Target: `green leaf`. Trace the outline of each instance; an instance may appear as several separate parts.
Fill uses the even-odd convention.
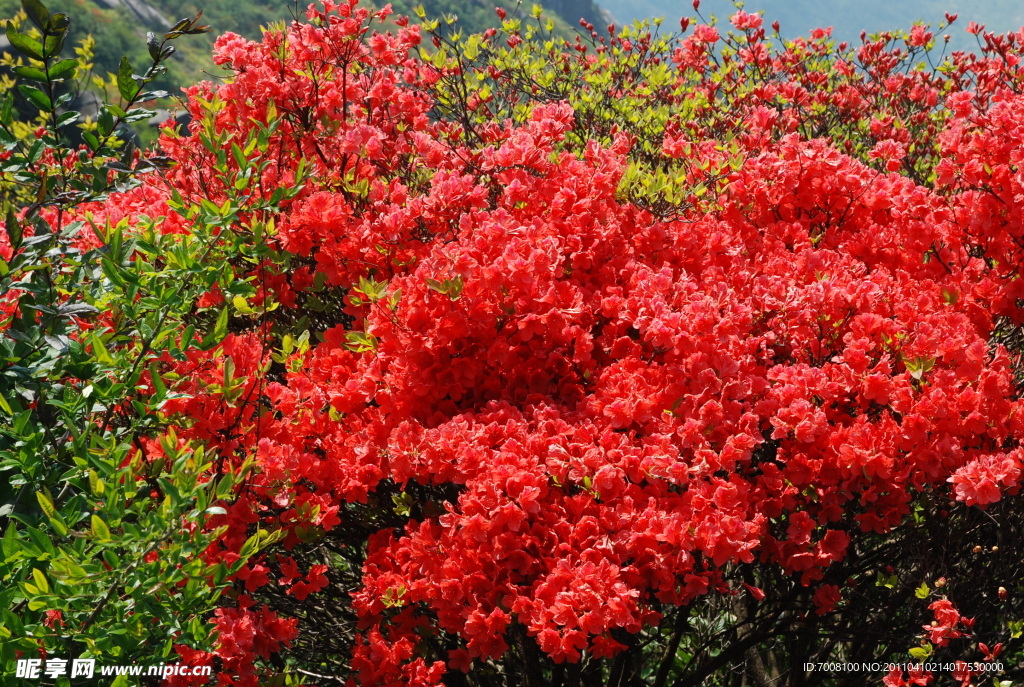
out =
[[[200,350],[208,350],[222,341],[227,336],[228,316],[228,308],[223,308],[220,313],[214,327],[201,342],[199,346]]]
[[[242,149],[236,143],[232,142],[231,149],[232,155],[239,169],[242,170],[248,166],[248,161]]]
[[[51,66],[49,70],[49,75],[51,80],[74,78],[79,62],[75,59],[64,59]]]
[[[225,392],[230,390],[232,381],[235,379],[234,375],[235,367],[234,360],[229,356],[225,358],[223,370],[223,380],[222,385]]]
[[[358,353],[362,353],[375,351],[377,346],[378,340],[375,336],[366,334],[365,332],[357,331],[350,331],[346,333],[346,348]]]
[[[428,288],[439,293],[447,295],[454,301],[459,299],[463,290],[464,286],[462,278],[458,276],[452,279],[447,279],[442,282],[429,278],[425,279]]]
[[[22,0],[22,6],[32,23],[44,33],[50,32],[50,14],[46,7],[38,0]]]
[[[55,128],[60,128],[76,122],[81,117],[81,113],[74,111],[70,111],[64,113],[59,116],[55,124]]]
[[[59,316],[66,317],[86,317],[100,313],[98,309],[86,303],[78,303],[66,303],[59,306],[56,311]]]
[[[44,58],[50,58],[59,55],[63,48],[65,39],[67,35],[66,30],[55,34],[45,35],[43,43],[43,54]]]
[[[89,132],[83,132],[82,134],[83,138],[89,146],[90,150],[96,151],[100,147],[100,143],[97,137],[93,133]]]
[[[99,477],[95,470],[89,470],[89,483],[92,494],[96,496],[101,496],[105,490],[105,484]]]
[[[925,373],[929,372],[935,366],[935,359],[921,356],[910,359],[904,358],[903,362],[907,370],[914,379],[921,381]]]
[[[67,536],[69,530],[65,522],[58,512],[54,516],[49,518],[48,521],[51,526],[59,536]]]
[[[42,593],[49,593],[50,589],[48,582],[44,574],[38,568],[33,568],[32,574],[35,585]]]
[[[98,113],[97,120],[101,134],[106,135],[112,132],[115,126],[115,119],[109,107],[105,107]]]
[[[107,548],[102,551],[101,555],[106,563],[113,569],[117,569],[121,567],[121,562],[115,551],[109,548]]]
[[[92,346],[93,354],[99,362],[108,365],[114,365],[115,361],[103,343],[99,335],[98,335],[94,329],[90,334],[90,343]]]
[[[51,563],[49,573],[57,579],[66,579],[79,580],[88,577],[88,572],[81,566],[68,556],[67,552],[62,552],[64,557],[55,559]]]
[[[171,34],[180,32],[187,27],[190,23],[190,18],[185,18],[180,20],[173,25],[165,36],[165,38],[172,38]]]
[[[48,81],[47,74],[39,68],[25,65],[19,65],[14,68],[14,72],[19,76],[23,78],[44,83]]]
[[[18,91],[33,104],[41,110],[48,112],[52,109],[52,102],[49,97],[42,90],[26,84],[18,84]]]
[[[195,330],[195,325],[189,324],[182,333],[179,340],[182,349],[186,350],[192,347]]]
[[[271,532],[260,530],[250,537],[241,548],[239,552],[239,562],[243,563],[251,557],[263,549],[281,540],[285,537],[285,533],[282,529]]]
[[[93,514],[91,518],[91,531],[94,537],[101,541],[107,541],[111,540],[111,534],[109,528],[102,518],[95,514]]]
[[[116,80],[119,93],[126,102],[131,102],[138,93],[140,89],[133,77],[134,72],[131,64],[126,56],[122,56],[119,66]]]
[[[153,402],[158,403],[167,396],[167,389],[163,382],[159,372],[154,361],[149,364],[149,371],[151,376],[153,391]]]
[[[70,25],[70,21],[67,15],[63,13],[58,13],[50,16],[48,31],[51,33],[66,33]]]
[[[192,19],[188,20],[187,28],[182,32],[188,35],[196,35],[208,32],[210,31],[210,27],[199,23],[204,10],[200,10]]]
[[[54,518],[57,514],[52,499],[46,491],[36,491],[36,497],[38,502],[45,515],[49,518]]]
[[[239,313],[245,315],[250,315],[255,312],[249,305],[245,298],[241,296],[234,296],[232,299],[232,304]]]
[[[5,127],[11,124],[13,120],[13,105],[14,99],[13,92],[9,91],[5,94],[2,104],[0,104],[0,121]]]
[[[13,47],[24,55],[39,61],[43,61],[43,45],[38,41],[25,34],[19,33],[14,26],[13,22],[8,21],[6,31],[7,37]]]
[[[930,592],[930,586],[926,583],[922,583],[920,587],[915,590],[915,596],[920,599],[927,598]]]
[[[24,412],[20,413],[13,423],[14,431],[19,434],[24,433],[31,419],[33,413],[32,410],[25,410]]]
[[[0,546],[5,559],[12,559],[19,550],[19,541],[15,525],[12,521],[7,527]]]

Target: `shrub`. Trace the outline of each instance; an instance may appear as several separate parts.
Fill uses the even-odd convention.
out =
[[[641,26],[564,43],[516,20],[478,37],[433,34],[399,16],[392,31],[373,31],[390,13],[329,1],[302,21],[253,43],[231,34],[219,38],[215,60],[236,74],[228,83],[190,88],[191,131],[161,139],[170,167],[134,188],[72,211],[97,227],[119,227],[155,265],[135,273],[180,280],[184,292],[158,321],[193,325],[159,352],[147,342],[153,325],[125,337],[116,314],[95,323],[86,346],[136,359],[130,403],[110,404],[102,429],[151,422],[126,455],[134,472],[156,480],[181,451],[202,452],[196,485],[234,475],[241,483],[194,523],[204,545],[194,573],[231,584],[214,615],[215,646],[185,636],[176,643],[190,662],[214,661],[222,683],[525,685],[806,684],[812,662],[928,660],[1020,664],[1020,540],[1022,228],[1016,167],[1023,141],[1018,36],[988,38],[981,56],[956,54],[935,70],[914,66],[930,35],[886,35],[853,51],[833,45],[825,32],[774,48],[758,16],[736,12],[731,35],[703,23],[663,39]],[[967,662],[952,671],[889,671],[887,684],[970,681],[981,669]],[[149,307],[171,288],[151,285],[117,307]]]

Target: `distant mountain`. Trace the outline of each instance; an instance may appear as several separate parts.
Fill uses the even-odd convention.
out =
[[[934,28],[944,19],[944,12],[957,13],[959,19],[949,28],[953,49],[977,49],[976,38],[963,30],[971,20],[983,25],[996,32],[1017,31],[1024,23],[1024,3],[1017,0],[750,0],[742,8],[749,13],[764,10],[766,24],[779,20],[784,38],[806,36],[815,27],[834,27],[833,35],[840,41],[857,42],[861,31],[874,32],[897,29],[908,30],[915,21],[924,21]],[[678,28],[677,21],[682,16],[695,16],[691,0],[602,0],[601,4],[620,22],[659,16],[666,17],[666,29]],[[701,0],[700,13],[707,19],[714,13],[723,23],[736,10],[729,0]]]

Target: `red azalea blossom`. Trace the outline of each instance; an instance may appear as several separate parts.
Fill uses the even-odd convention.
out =
[[[66,624],[64,620],[62,611],[58,610],[47,610],[45,613],[45,618],[42,623],[47,627],[54,628],[58,625],[63,626]]]

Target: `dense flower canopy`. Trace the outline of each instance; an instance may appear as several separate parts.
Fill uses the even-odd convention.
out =
[[[214,284],[197,304],[196,317],[211,322],[226,311],[230,329],[218,346],[165,357],[139,381],[143,395],[165,384],[175,393],[161,406],[181,445],[202,443],[217,455],[215,470],[230,471],[252,458],[257,469],[207,529],[224,528],[203,555],[209,562],[241,560],[231,601],[215,614],[222,683],[255,684],[262,664],[301,636],[303,616],[272,609],[262,594],[273,589],[297,602],[350,594],[358,630],[350,660],[355,685],[437,685],[529,643],[557,664],[618,656],[669,610],[717,593],[772,599],[744,570],[773,568],[805,590],[817,615],[843,605],[847,580],[830,572],[860,543],[898,530],[924,498],[984,508],[1019,493],[1024,454],[1019,351],[998,342],[1000,333],[1022,326],[1024,104],[1016,42],[995,45],[1007,58],[996,64],[960,55],[951,74],[895,69],[903,54],[883,41],[862,47],[857,68],[839,60],[816,72],[808,55],[828,55],[827,32],[778,50],[767,45],[760,16],[737,13],[738,49],[719,63],[717,28],[698,24],[664,60],[650,51],[644,64],[673,75],[675,92],[619,91],[635,107],[665,106],[668,117],[652,148],[628,125],[595,123],[586,103],[554,98],[501,105],[490,92],[466,100],[462,118],[443,115],[451,77],[476,73],[472,55],[453,66],[423,52],[424,31],[402,18],[383,33],[369,27],[389,14],[329,0],[283,32],[267,31],[258,43],[223,35],[215,57],[235,78],[189,89],[192,135],[165,134],[160,144],[174,166],[105,204],[83,208],[98,225],[156,217],[159,232],[184,234],[227,203],[238,210],[222,229],[264,248],[231,264],[235,281]],[[676,173],[683,201],[669,214],[624,193],[638,163],[654,159]],[[597,56],[629,56],[650,47],[651,38],[612,35],[611,41],[558,53],[567,69],[607,69]],[[302,556],[326,540],[362,560],[357,587],[343,589],[331,572],[343,560]],[[274,214],[254,207],[283,186],[301,189]],[[277,547],[242,551],[257,529],[278,532]],[[479,67],[503,97],[502,64]],[[140,441],[150,463],[162,457],[162,443]],[[906,38],[906,51],[929,42],[920,26]],[[937,644],[963,635],[929,629]],[[828,115],[850,129],[819,129]],[[191,662],[208,658],[181,646]]]

